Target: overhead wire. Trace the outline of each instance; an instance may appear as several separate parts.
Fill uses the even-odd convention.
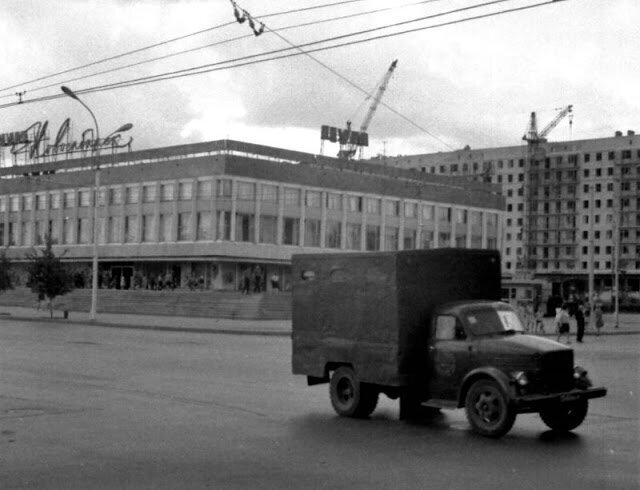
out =
[[[430,25],[375,36],[363,39],[353,40],[328,46],[321,46],[305,51],[300,48],[307,46],[342,39],[365,32],[369,32],[387,28],[391,26],[384,26],[355,33],[338,36],[297,46],[298,52],[282,54],[263,59],[250,59],[260,56],[280,53],[293,49],[287,48],[243,57],[200,66],[185,70],[179,70],[162,74],[92,87],[74,91],[78,94],[92,93],[121,88],[125,88],[154,82],[179,78],[246,66],[277,60],[354,45],[416,32],[433,29],[496,16],[545,6],[565,0],[548,0],[539,3],[502,10]],[[33,99],[26,100],[21,103],[31,103],[56,99],[64,96],[64,94],[56,94]],[[451,148],[450,146],[419,126],[417,127],[447,146]],[[0,109],[13,106],[19,103],[0,104]],[[411,124],[417,124],[398,112],[397,114]],[[481,5],[488,5],[510,0],[497,0]],[[352,85],[359,91],[368,94],[366,90],[362,89],[356,85]],[[395,113],[394,109],[381,102],[388,109]],[[229,66],[219,66],[231,63],[236,63]],[[467,7],[463,10],[467,10],[473,7]],[[436,14],[440,16],[445,14]]]
[[[111,73],[125,69],[167,59],[178,56],[221,45],[241,40],[256,37],[252,34],[248,34],[222,40],[204,45],[182,50],[120,66],[49,84],[29,89],[30,94],[31,93],[58,86],[62,83],[67,84],[73,82]],[[394,6],[381,8],[339,16],[286,26],[267,30],[275,34],[281,31],[299,28],[358,17],[424,4],[437,2],[442,0],[421,0]],[[16,94],[0,95],[0,99],[14,97]],[[67,73],[76,69],[72,69],[58,74]],[[93,65],[89,64],[78,68],[78,69]],[[52,75],[38,79],[49,78],[56,75]],[[229,23],[220,25],[226,27]],[[349,3],[347,2],[337,2],[340,3]]]
[[[234,25],[236,21],[231,21],[166,40],[146,46],[108,57],[68,69],[3,88],[0,88],[0,92],[17,88],[32,83],[86,68],[124,57],[161,46],[179,41],[228,26]],[[305,7],[261,15],[260,18],[265,18],[277,16],[288,15],[316,9],[338,6],[343,4],[358,3],[368,0],[342,0],[331,3]]]

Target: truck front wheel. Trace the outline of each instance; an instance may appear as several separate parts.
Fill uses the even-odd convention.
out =
[[[506,396],[498,384],[494,381],[490,379],[480,379],[473,384],[468,391],[465,400],[465,406],[467,418],[473,430],[482,435],[492,437],[500,437],[508,432],[512,427],[514,423],[516,415],[515,411],[509,404]]]
[[[377,404],[379,393],[374,387],[368,384],[360,382],[356,379],[354,371],[350,367],[342,366],[337,369],[332,375],[329,388],[331,401],[334,410],[341,416],[360,418],[368,417],[374,410]]]
[[[555,431],[571,431],[580,425],[586,417],[588,410],[588,400],[580,400],[578,401],[551,404],[540,411],[540,416],[544,423],[551,429]]]

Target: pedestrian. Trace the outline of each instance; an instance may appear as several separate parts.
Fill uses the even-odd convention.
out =
[[[262,280],[262,278],[259,270],[256,270],[254,278],[254,292],[259,293],[261,292]]]
[[[544,313],[542,304],[539,304],[535,310],[535,333],[537,333],[541,335],[545,335],[543,316],[544,318]]]
[[[596,332],[596,336],[600,336],[600,330],[604,325],[602,308],[600,304],[598,303],[595,307],[594,313]]]
[[[584,307],[582,303],[579,303],[575,311],[574,316],[576,322],[577,330],[576,339],[578,343],[583,343],[583,339],[585,328],[585,324]]]
[[[280,291],[279,278],[279,274],[278,276],[277,272],[273,272],[275,273],[271,276],[271,286],[273,290],[275,290]]]
[[[250,279],[249,274],[246,270],[243,276],[243,283],[241,291],[244,294],[250,295],[250,287],[251,283]]]
[[[562,335],[566,335],[567,340],[566,344],[570,344],[570,318],[567,305],[563,304],[557,311],[555,319],[557,335],[557,341],[559,342]]]

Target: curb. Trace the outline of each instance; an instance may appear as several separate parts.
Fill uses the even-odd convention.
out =
[[[27,316],[14,316],[10,313],[0,313],[0,320],[9,318],[24,321],[30,321],[43,323],[56,324],[62,323],[67,324],[85,325],[98,327],[109,328],[144,330],[172,332],[202,333],[209,334],[239,335],[246,336],[266,336],[291,337],[291,331],[287,330],[232,329],[222,328],[182,327],[159,326],[122,323],[113,323],[101,321],[85,320],[72,320],[60,318],[31,317]]]

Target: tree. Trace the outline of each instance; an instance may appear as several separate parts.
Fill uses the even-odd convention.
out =
[[[12,289],[13,288],[11,276],[11,264],[9,260],[5,254],[3,250],[0,254],[0,293],[8,289]]]
[[[27,285],[33,292],[37,294],[39,301],[47,298],[51,318],[53,315],[53,299],[69,292],[72,288],[71,276],[66,269],[59,257],[56,257],[52,250],[53,240],[49,234],[45,238],[45,248],[41,251],[41,255],[36,251],[26,256],[30,262],[28,268],[28,278]]]

